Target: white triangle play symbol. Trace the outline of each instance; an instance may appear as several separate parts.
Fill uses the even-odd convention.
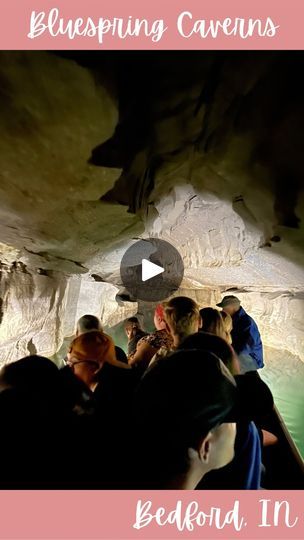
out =
[[[164,272],[166,270],[165,269],[153,263],[146,259],[142,259],[142,280],[143,282],[148,280]]]

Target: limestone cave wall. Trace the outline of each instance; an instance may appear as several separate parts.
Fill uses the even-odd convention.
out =
[[[73,335],[76,319],[88,311],[101,317],[105,326],[109,329],[139,310],[148,321],[148,306],[116,300],[121,288],[119,268],[121,258],[127,247],[142,236],[155,236],[170,241],[180,252],[186,266],[181,291],[197,299],[201,306],[214,305],[225,291],[234,291],[259,324],[265,344],[276,349],[286,350],[304,360],[304,281],[303,226],[304,208],[302,163],[304,112],[302,72],[304,62],[302,53],[82,53],[12,52],[0,54],[0,177],[0,363],[7,362],[35,352],[51,357],[59,350],[65,337]]]

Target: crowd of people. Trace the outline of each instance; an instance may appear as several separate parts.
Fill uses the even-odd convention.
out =
[[[137,317],[130,318],[124,323],[127,354],[104,332],[101,321],[93,315],[85,315],[77,322],[76,335],[70,345],[63,368],[59,369],[51,360],[38,356],[29,356],[4,366],[0,372],[0,418],[2,429],[2,441],[0,452],[3,464],[0,485],[7,488],[126,489],[260,489],[262,484],[263,464],[262,446],[276,442],[276,437],[264,429],[266,419],[273,409],[273,397],[268,387],[256,372],[264,365],[261,339],[256,322],[245,312],[236,296],[225,296],[216,308],[206,307],[202,309],[189,297],[176,297],[157,306],[154,315],[155,332],[144,332]]]

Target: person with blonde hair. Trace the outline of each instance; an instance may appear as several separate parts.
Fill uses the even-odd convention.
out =
[[[232,339],[231,334],[233,327],[233,323],[232,318],[229,313],[223,311],[220,313],[222,318],[226,334],[226,340],[231,346],[232,344]]]
[[[180,297],[175,297],[163,305],[164,309],[164,317],[172,339],[171,347],[163,347],[158,350],[151,360],[149,366],[176,350],[182,343],[184,339],[198,331],[201,325],[201,318],[199,312],[199,308],[195,301],[187,297],[182,296]]]
[[[223,317],[223,313],[216,309],[209,307],[201,308],[200,312],[202,323],[201,331],[205,333],[214,335],[221,338],[228,344],[231,351],[231,356],[233,368],[233,373],[236,374],[240,372],[239,362],[236,354],[231,345],[232,341],[230,333],[232,328],[232,319],[228,314],[226,318]]]
[[[210,333],[218,336],[229,342],[227,338],[227,334],[224,322],[220,311],[211,307],[207,307],[200,310],[200,314],[202,321],[202,328],[201,326],[202,331]]]
[[[183,340],[187,337],[197,332],[202,324],[199,308],[196,302],[190,298],[183,296],[171,298],[171,300],[164,304],[165,319],[169,328],[175,348],[179,347]]]

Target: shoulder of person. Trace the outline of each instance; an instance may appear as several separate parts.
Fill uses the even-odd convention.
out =
[[[138,346],[142,345],[144,343],[149,343],[149,339],[151,335],[152,334],[148,334],[144,336],[143,336],[138,340],[137,345]]]
[[[149,368],[153,365],[157,363],[161,360],[169,356],[174,352],[172,349],[168,349],[167,347],[163,346],[154,354],[149,364]]]
[[[142,336],[138,342],[139,346],[142,343],[147,343],[149,344],[155,340],[155,333],[147,333],[143,337]]]
[[[237,313],[237,321],[239,325],[246,326],[251,326],[254,321],[250,315],[242,308],[240,309],[242,309],[241,313]]]

